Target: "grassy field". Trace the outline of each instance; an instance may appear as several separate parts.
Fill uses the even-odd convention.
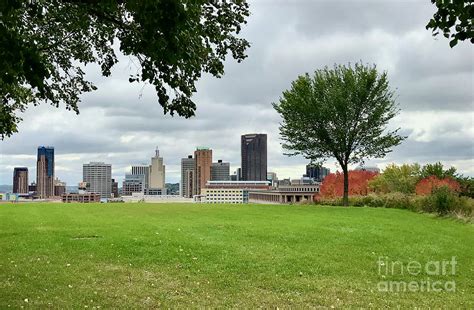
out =
[[[474,225],[428,215],[393,209],[298,206],[163,204],[38,204],[0,204],[0,308],[39,307],[65,308],[156,307],[305,307],[390,306],[474,308]],[[403,274],[395,269],[393,274],[382,269],[395,261],[404,265],[415,260],[424,266],[431,261],[451,260],[454,255],[457,261],[455,275],[430,275],[424,270],[417,275]],[[380,281],[414,282],[429,281],[455,281],[456,291],[446,287],[440,292],[382,292]],[[383,266],[378,263],[379,257],[385,257]]]

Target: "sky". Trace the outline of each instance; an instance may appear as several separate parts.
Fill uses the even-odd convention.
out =
[[[36,150],[39,145],[55,146],[55,175],[70,185],[75,185],[82,180],[82,164],[92,161],[101,161],[112,164],[112,176],[121,182],[132,164],[148,163],[157,146],[166,164],[166,182],[180,182],[180,160],[193,152],[197,146],[207,146],[213,149],[213,159],[231,162],[231,173],[240,165],[240,135],[248,133],[266,133],[268,137],[268,171],[276,172],[279,178],[300,178],[305,172],[306,159],[302,157],[288,157],[283,155],[278,130],[280,118],[271,106],[299,75],[329,66],[359,62],[376,65],[379,70],[386,71],[401,112],[390,124],[390,128],[400,128],[402,134],[409,137],[383,159],[370,159],[367,165],[383,168],[388,164],[441,162],[446,165],[456,167],[462,174],[474,176],[474,49],[472,44],[464,41],[451,50],[445,37],[434,38],[424,27],[436,9],[429,0],[401,1],[323,0],[270,1],[249,1],[251,14],[241,35],[251,42],[246,60],[239,64],[230,57],[225,64],[225,75],[219,79],[206,74],[197,84],[197,93],[192,97],[197,105],[196,115],[193,119],[165,116],[152,86],[128,83],[128,74],[135,71],[130,58],[121,55],[111,77],[103,78],[97,66],[90,65],[86,68],[87,78],[98,86],[97,91],[83,95],[79,115],[67,110],[63,106],[58,109],[46,104],[36,107],[31,106],[21,116],[24,120],[19,127],[19,133],[0,142],[0,184],[12,184],[13,167],[26,165],[30,172],[29,182],[36,181]],[[328,159],[325,165],[333,171],[337,169],[334,159]]]

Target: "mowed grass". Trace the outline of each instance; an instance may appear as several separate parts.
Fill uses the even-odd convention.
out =
[[[126,204],[38,204],[0,204],[0,307],[102,308],[211,307],[266,308],[339,307],[356,306],[379,307],[391,306],[469,308],[474,307],[474,225],[402,210],[386,209],[272,205]],[[380,274],[377,262],[381,256],[407,264],[410,260],[424,264],[430,261],[450,260],[455,255],[457,262],[455,275],[433,276],[423,272],[416,276],[405,273]],[[379,292],[378,283],[386,280],[403,281],[455,281],[457,292]]]

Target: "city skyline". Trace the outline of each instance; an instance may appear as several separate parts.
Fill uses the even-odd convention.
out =
[[[464,59],[472,59],[472,46],[462,41],[452,50],[443,38],[433,38],[424,26],[435,10],[430,2],[375,3],[365,6],[361,3],[345,3],[346,10],[341,10],[341,3],[315,3],[300,1],[296,4],[279,7],[250,1],[252,13],[242,33],[252,44],[248,52],[249,57],[240,64],[226,62],[226,74],[219,80],[204,75],[199,83],[194,98],[197,104],[196,117],[189,119],[164,116],[152,87],[127,83],[131,65],[127,57],[119,56],[119,62],[109,79],[101,78],[93,65],[84,70],[98,86],[98,91],[82,96],[79,116],[63,107],[54,109],[47,105],[32,108],[20,115],[24,120],[19,126],[19,133],[0,142],[1,163],[0,168],[0,184],[12,184],[13,167],[28,167],[31,182],[36,173],[34,148],[39,145],[53,145],[56,149],[56,175],[71,186],[79,183],[82,164],[91,161],[103,161],[113,164],[113,176],[120,184],[131,165],[147,162],[155,146],[159,145],[165,159],[167,182],[178,183],[180,179],[180,159],[193,152],[197,145],[209,145],[222,160],[231,164],[231,174],[240,164],[239,138],[242,133],[263,132],[268,133],[268,169],[282,177],[298,177],[304,173],[307,160],[301,157],[285,157],[277,134],[280,120],[271,105],[298,75],[338,63],[356,62],[375,63],[380,70],[387,70],[390,83],[395,89],[402,113],[390,125],[403,128],[401,134],[409,136],[407,140],[384,159],[368,162],[381,168],[392,162],[399,164],[418,162],[422,164],[440,161],[466,175],[474,176],[474,165],[472,145],[474,138],[472,85],[473,65]],[[325,165],[333,171],[337,170],[332,158]],[[349,16],[339,17],[342,11],[355,12]],[[390,18],[382,17],[386,11],[392,12]],[[325,27],[330,19],[333,23],[330,28]]]

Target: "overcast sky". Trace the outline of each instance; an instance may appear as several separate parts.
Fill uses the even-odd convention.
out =
[[[82,180],[82,164],[91,161],[102,161],[112,164],[113,176],[121,181],[132,164],[148,163],[157,145],[166,163],[166,182],[179,182],[180,159],[192,153],[196,146],[207,146],[213,149],[213,158],[231,162],[231,171],[240,166],[240,134],[255,133],[268,133],[268,171],[275,171],[279,178],[289,177],[298,178],[304,173],[305,159],[301,157],[287,157],[282,154],[278,132],[279,117],[271,105],[298,75],[338,63],[346,64],[360,61],[377,65],[379,69],[387,71],[392,88],[396,89],[398,103],[403,111],[389,126],[400,127],[408,139],[384,159],[370,160],[370,164],[383,168],[389,163],[423,163],[439,161],[454,166],[464,174],[474,176],[473,142],[474,138],[473,44],[462,42],[452,50],[444,37],[434,38],[424,27],[435,10],[429,0],[401,1],[320,1],[316,0],[278,1],[250,1],[251,15],[242,35],[252,43],[247,58],[241,65],[230,59],[226,64],[226,74],[219,80],[206,75],[198,84],[198,92],[193,96],[198,108],[194,119],[164,116],[152,87],[128,83],[128,75],[133,66],[128,58],[122,56],[111,77],[103,79],[95,66],[87,67],[88,78],[98,85],[98,91],[83,96],[78,116],[62,107],[57,109],[47,105],[31,107],[22,115],[24,119],[19,128],[19,133],[0,142],[0,184],[11,184],[13,168],[18,165],[30,168],[30,182],[36,179],[36,151],[38,144],[55,146],[56,160],[56,176],[73,186]],[[336,169],[335,160],[330,158],[326,164],[332,170]]]

